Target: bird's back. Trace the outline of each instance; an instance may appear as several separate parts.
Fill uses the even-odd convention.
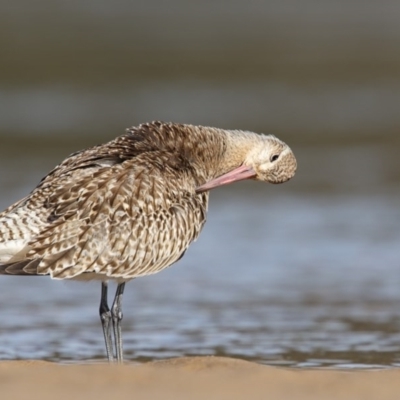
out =
[[[172,153],[151,141],[142,129],[120,137],[106,144],[73,154],[46,176],[32,193],[0,214],[0,273],[17,274],[48,274],[55,278],[77,278],[83,275],[102,279],[113,278],[121,281],[157,272],[178,260],[190,244],[199,235],[206,217],[208,194],[195,195],[195,190],[198,180],[197,173],[186,156],[179,153]]]

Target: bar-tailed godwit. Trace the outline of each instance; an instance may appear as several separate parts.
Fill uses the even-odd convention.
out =
[[[248,178],[271,183],[282,183],[295,176],[296,160],[288,145],[271,135],[260,135],[250,132],[170,123],[152,122],[128,129],[125,134],[107,143],[72,154],[48,174],[29,195],[11,206],[0,214],[0,274],[17,275],[48,275],[54,279],[101,280],[100,314],[109,361],[123,362],[121,331],[122,310],[121,304],[125,283],[133,278],[156,273],[178,261],[192,242],[197,238],[206,220],[209,194],[210,189]],[[118,285],[111,311],[107,303],[107,282],[114,279]],[[111,331],[111,325],[113,329],[115,355]]]

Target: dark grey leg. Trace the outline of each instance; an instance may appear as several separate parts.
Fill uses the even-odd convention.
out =
[[[114,361],[112,341],[111,334],[111,327],[110,322],[111,318],[111,314],[110,310],[108,306],[107,296],[108,288],[108,282],[102,282],[101,291],[101,299],[99,311],[100,313],[100,317],[102,325],[105,342],[106,350],[109,363]]]
[[[122,310],[122,305],[121,307],[123,293],[124,291],[125,283],[120,283],[117,287],[116,293],[112,307],[111,312],[112,317],[114,334],[116,351],[117,360],[118,364],[123,362],[123,348],[121,330],[121,321],[123,317]]]

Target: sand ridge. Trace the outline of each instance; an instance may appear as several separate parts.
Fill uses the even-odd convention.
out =
[[[41,361],[0,361],[0,386],[3,399],[38,399],[42,400],[59,399],[82,399],[89,400],[122,399],[205,400],[231,400],[242,399],[249,400],[268,399],[323,400],[360,399],[365,400],[400,399],[400,370],[354,371],[314,370],[299,370],[266,366],[235,359],[220,357],[185,357],[141,364],[112,365],[104,364],[79,364],[65,365]]]

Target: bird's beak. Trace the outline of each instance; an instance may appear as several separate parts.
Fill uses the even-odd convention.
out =
[[[196,188],[196,193],[201,193],[212,189],[221,186],[235,182],[256,177],[256,172],[250,167],[242,165],[242,166],[238,167],[227,173],[222,175],[221,176],[210,181]]]

